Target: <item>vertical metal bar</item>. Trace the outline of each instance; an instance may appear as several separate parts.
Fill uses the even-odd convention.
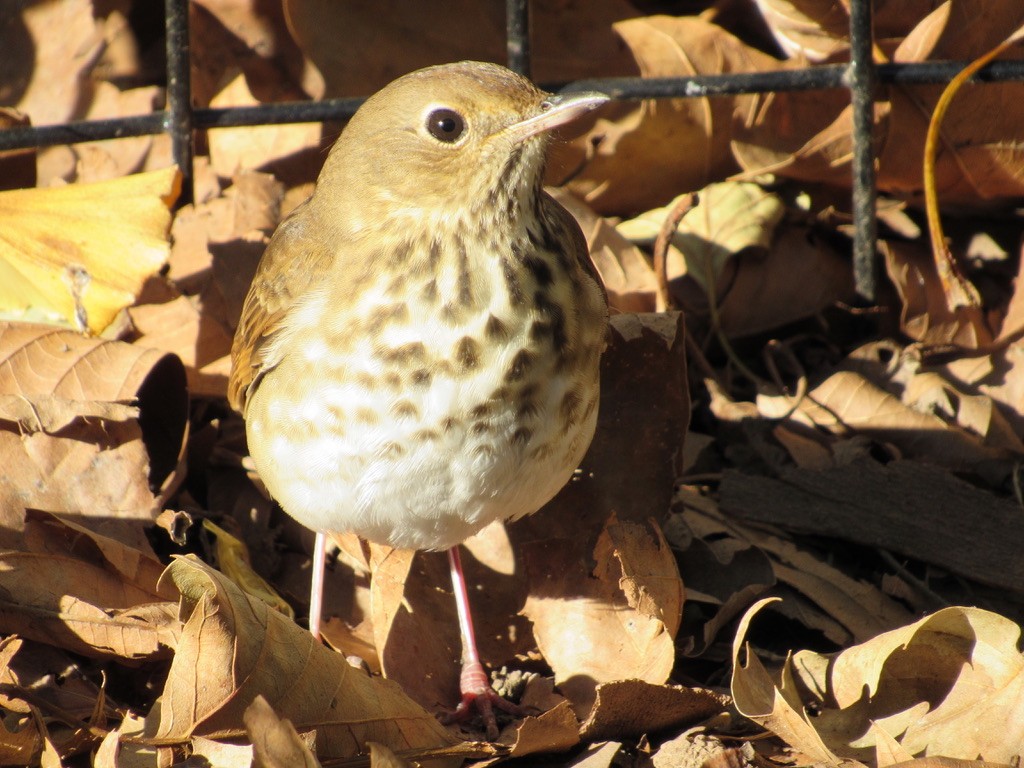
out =
[[[851,60],[847,74],[847,84],[851,91],[853,115],[853,161],[852,165],[853,185],[852,203],[854,222],[854,276],[857,293],[872,302],[876,295],[876,261],[875,257],[877,232],[876,211],[876,178],[873,145],[874,98],[876,76],[872,56],[873,41],[871,0],[852,0],[850,7]]]
[[[531,77],[531,58],[529,28],[529,0],[506,0],[506,37],[508,68],[526,77]]]
[[[167,83],[167,117],[165,127],[170,134],[172,142],[172,156],[183,175],[182,194],[179,202],[187,203],[193,200],[193,110],[191,101],[189,28],[188,17],[188,0],[165,0]]]

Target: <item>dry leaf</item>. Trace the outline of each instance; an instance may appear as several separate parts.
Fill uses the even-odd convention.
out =
[[[572,702],[578,713],[590,712],[598,683],[634,678],[656,684],[665,682],[674,664],[674,637],[683,603],[683,588],[672,553],[657,528],[654,535],[636,523],[619,523],[612,517],[601,534],[593,554],[596,564],[591,579],[566,562],[561,572],[551,571],[544,581],[536,580],[522,612],[532,621],[538,646],[555,673],[556,683]],[[551,540],[544,549],[531,549],[529,566],[531,573],[541,574],[547,570],[545,562],[556,550],[564,552],[566,544]]]
[[[228,378],[230,371],[230,353],[233,335],[229,329],[205,312],[201,300],[184,296],[179,296],[171,301],[159,304],[148,304],[132,307],[127,311],[139,336],[136,342],[141,346],[176,354],[184,363],[190,391],[196,397],[222,397],[226,395]]]
[[[736,129],[733,147],[737,159],[748,173],[774,173],[792,178],[849,186],[852,153],[852,113],[847,95],[835,90],[819,92],[772,93],[754,98],[744,116],[742,129]],[[1024,150],[1016,128],[1024,118],[1024,104],[1011,83],[981,89],[967,88],[957,94],[943,122],[936,171],[937,190],[942,203],[976,205],[983,201],[1019,198],[1024,192]],[[906,13],[930,11],[900,43],[893,57],[895,62],[970,61],[996,46],[1024,23],[1024,11],[1015,4],[995,4],[977,0],[948,0],[933,11],[927,4],[908,6]],[[900,197],[920,199],[922,187],[922,157],[928,121],[944,85],[890,86],[875,106],[875,131],[879,189]],[[1024,56],[1019,46],[1008,54],[1011,59]]]
[[[76,184],[58,188],[0,191],[0,228],[5,232],[0,247],[0,311],[11,317],[43,319],[98,334],[112,322],[119,311],[133,303],[146,278],[156,274],[168,258],[167,234],[170,224],[170,206],[179,194],[180,175],[175,168],[92,184]]]
[[[368,740],[376,740],[399,749],[449,745],[454,740],[432,716],[413,702],[393,682],[370,677],[318,643],[309,634],[259,600],[248,597],[222,575],[191,556],[175,560],[165,573],[182,592],[181,614],[185,625],[165,686],[159,710],[152,715],[158,736],[179,739],[197,735],[238,734],[245,711],[257,695],[263,695],[281,716],[293,722],[300,731],[316,728],[318,735],[317,751],[321,757],[350,757],[364,751]]]
[[[837,755],[868,762],[875,756],[876,734],[868,729],[870,724],[886,732],[911,754],[926,754],[1009,763],[1024,747],[1024,659],[1017,647],[1021,629],[1010,620],[981,609],[955,607],[944,609],[908,626],[885,633],[839,653],[826,656],[803,650],[788,658],[780,678],[769,677],[748,647],[746,665],[739,666],[738,657],[748,621],[766,601],[748,611],[734,646],[733,693],[740,711],[774,731],[797,749],[818,748],[811,756],[835,764]],[[813,702],[817,715],[812,719],[798,713]]]
[[[509,758],[516,758],[534,754],[568,751],[580,742],[579,724],[569,702],[563,700],[559,704],[538,716],[525,718],[515,730],[514,739],[510,744]]]
[[[279,718],[265,698],[261,695],[257,695],[244,714],[245,725],[252,744],[252,764],[258,768],[319,768],[320,764],[306,743],[299,736],[291,722]]]
[[[0,81],[14,92],[1,91],[5,105],[14,102],[19,110],[30,117],[36,126],[66,122],[78,116],[76,110],[88,97],[90,86],[88,75],[102,48],[102,28],[93,15],[93,3],[89,0],[60,0],[56,2],[29,5],[18,9],[19,23],[5,23],[0,29],[4,38],[0,46],[5,52],[0,70]],[[12,88],[15,83],[23,85],[20,93]]]
[[[0,452],[5,470],[0,479],[4,536],[21,529],[22,511],[30,507],[93,517],[81,521],[92,529],[128,541],[138,541],[141,525],[118,520],[151,521],[161,501],[151,488],[168,492],[180,478],[177,468],[185,439],[187,404],[183,370],[175,358],[122,343],[85,338],[77,334],[44,326],[0,323],[0,403]]]
[[[568,187],[601,215],[634,213],[662,205],[677,195],[700,188],[729,174],[736,168],[729,146],[734,109],[750,100],[750,96],[727,98],[704,98],[645,100],[638,105],[622,104],[605,108],[593,129],[570,146],[554,148],[554,162],[571,168],[586,163]],[[720,28],[697,18],[654,16],[619,22],[613,26],[629,47],[644,77],[684,77],[696,75],[763,71],[780,67],[776,60],[750,47]]]
[[[923,243],[890,242],[882,241],[880,248],[885,258],[886,271],[901,300],[900,328],[913,339],[929,345],[953,344],[969,350],[992,342],[992,334],[984,318],[973,307],[962,306],[950,311],[943,287],[935,268],[935,263],[928,248]]]
[[[505,6],[495,1],[457,0],[438,7],[396,0],[336,3],[331,0],[287,0],[284,5],[289,28],[305,54],[320,69],[326,84],[326,96],[367,96],[402,74],[429,65],[462,60],[505,61]],[[554,4],[539,4],[531,10],[531,47],[532,75],[537,82],[567,82],[583,78],[631,74],[630,61],[611,31],[611,23],[636,15],[636,8],[623,0],[611,0],[597,4],[571,0]]]
[[[702,721],[726,709],[731,703],[728,696],[710,690],[672,685],[655,685],[639,680],[622,680],[599,685],[593,709],[581,729],[582,738],[592,741],[610,739],[625,740],[647,734]]]
[[[0,631],[44,642],[93,658],[147,659],[166,656],[174,638],[169,629],[173,614],[161,606],[146,607],[160,598],[129,583],[107,569],[73,557],[9,551],[0,555],[0,590],[5,596],[6,607],[0,618]]]
[[[296,123],[267,126],[213,129],[209,131],[209,148],[212,165],[219,177],[230,178],[243,171],[265,167],[275,161],[319,146],[321,127],[315,123]],[[261,102],[250,92],[245,76],[239,73],[211,99],[210,106],[216,108],[255,106]]]
[[[607,293],[610,308],[623,312],[649,312],[655,310],[655,294],[657,282],[654,272],[646,257],[609,222],[595,213],[587,206],[567,191],[560,189],[551,189],[551,193],[577,220],[586,238],[590,254]]]

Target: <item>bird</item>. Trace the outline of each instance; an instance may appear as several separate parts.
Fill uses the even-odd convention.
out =
[[[570,480],[594,436],[600,391],[599,367],[607,332],[607,298],[576,220],[542,188],[548,133],[605,103],[609,97],[595,92],[548,93],[499,64],[460,62],[429,67],[399,77],[362,103],[329,152],[311,196],[280,224],[267,244],[243,306],[232,348],[228,400],[244,416],[249,455],[261,480],[285,513],[316,532],[309,630],[319,635],[326,534],[346,532],[395,548],[447,551],[462,639],[461,698],[450,719],[464,721],[480,716],[490,740],[498,736],[494,708],[522,714],[492,689],[477,651],[458,545],[494,521],[512,521],[537,511]]]

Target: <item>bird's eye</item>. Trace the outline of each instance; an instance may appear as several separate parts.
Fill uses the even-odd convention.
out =
[[[461,137],[466,128],[464,119],[458,112],[447,108],[441,108],[433,111],[428,115],[426,125],[428,132],[437,140],[446,143],[453,143]]]

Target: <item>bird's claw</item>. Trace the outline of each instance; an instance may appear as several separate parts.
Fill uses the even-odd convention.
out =
[[[465,723],[473,719],[475,713],[482,719],[488,740],[495,741],[499,734],[495,712],[497,710],[521,718],[529,714],[526,709],[505,699],[490,686],[482,666],[478,663],[468,664],[463,668],[461,679],[462,698],[454,711],[444,714],[441,718],[442,724]]]

